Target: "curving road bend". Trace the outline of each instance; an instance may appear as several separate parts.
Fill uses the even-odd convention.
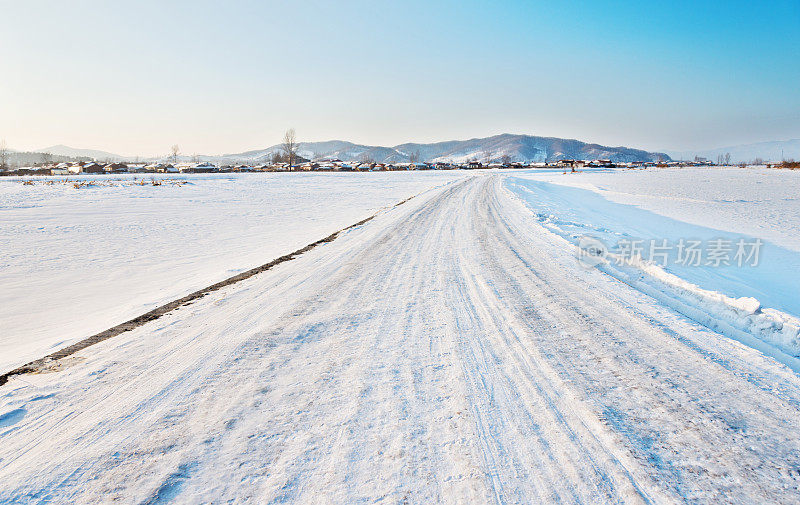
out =
[[[546,231],[503,186],[501,176],[475,176],[426,193],[277,268],[214,293],[161,318],[65,359],[60,372],[14,378],[0,390],[0,503],[500,503],[800,503],[800,377],[758,352],[709,331],[598,271],[580,269],[568,243]]]

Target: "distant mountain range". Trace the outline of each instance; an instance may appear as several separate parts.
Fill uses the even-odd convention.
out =
[[[116,161],[126,158],[116,154],[98,150],[82,149],[78,149],[63,145],[56,145],[36,150],[36,152],[43,153],[48,153],[55,156],[64,156],[74,158],[89,158],[101,161],[109,160],[110,161]]]
[[[715,149],[698,151],[666,151],[674,159],[690,160],[697,156],[703,157],[715,162],[718,156],[730,153],[732,163],[744,162],[748,163],[759,158],[765,161],[781,161],[785,159],[791,159],[800,160],[800,138],[791,140],[764,142],[732,146]]]
[[[529,162],[549,162],[564,159],[580,159],[584,160],[607,159],[617,162],[669,160],[669,155],[624,147],[610,147],[582,142],[577,140],[512,134],[503,134],[490,137],[433,143],[407,143],[389,147],[363,145],[339,140],[320,142],[300,142],[298,154],[309,159],[334,157],[344,160],[354,160],[369,159],[379,162],[395,163],[415,160],[430,162],[456,162],[497,160],[507,155],[512,161]],[[279,144],[264,149],[223,155],[222,158],[240,159],[256,162],[267,160],[273,153],[282,151]]]
[[[800,139],[749,144],[708,150],[652,152],[626,147],[611,147],[582,142],[578,140],[515,134],[503,134],[490,137],[432,143],[407,143],[389,147],[365,145],[339,140],[316,142],[300,142],[299,154],[305,158],[337,158],[348,161],[370,159],[376,162],[399,163],[413,160],[432,162],[463,162],[471,160],[485,161],[486,159],[499,160],[504,156],[518,162],[550,162],[562,159],[609,159],[615,162],[652,161],[676,159],[691,160],[697,155],[716,162],[718,155],[731,154],[731,162],[749,162],[759,158],[768,161],[780,161],[782,156],[786,159],[800,159]],[[32,152],[12,153],[12,161],[19,163],[34,163],[42,161],[42,153],[48,153],[53,161],[65,161],[69,159],[94,159],[100,161],[132,160],[132,158],[100,150],[78,149],[63,145],[55,145]],[[282,151],[281,145],[277,144],[267,148],[221,155],[199,155],[196,159],[218,163],[231,163],[242,162],[257,163],[267,161],[273,153]],[[195,157],[181,156],[183,162]],[[143,158],[142,161],[153,161],[159,158]]]

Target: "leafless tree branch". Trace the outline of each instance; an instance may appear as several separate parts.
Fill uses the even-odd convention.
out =
[[[288,160],[289,165],[289,169],[292,170],[294,166],[295,159],[297,155],[298,145],[296,138],[296,134],[293,127],[285,132],[282,144],[282,149],[285,155]]]

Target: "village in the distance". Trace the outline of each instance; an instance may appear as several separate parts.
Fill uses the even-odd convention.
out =
[[[71,161],[51,161],[52,155],[44,153],[39,163],[15,167],[8,166],[0,170],[0,176],[28,176],[45,175],[64,176],[86,174],[116,174],[135,173],[140,174],[273,172],[318,171],[367,172],[390,171],[431,170],[516,169],[545,168],[576,170],[582,168],[624,168],[726,166],[731,164],[721,160],[716,163],[702,157],[691,161],[641,161],[617,162],[607,159],[582,160],[570,159],[561,159],[549,162],[518,162],[505,155],[496,159],[472,160],[461,162],[416,162],[382,163],[369,160],[344,160],[337,158],[306,159],[298,156],[294,162],[283,161],[287,156],[277,155],[267,162],[219,164],[200,160],[178,161],[177,156],[151,162],[98,160],[87,158],[78,158]],[[792,161],[768,162],[758,160],[753,163],[740,163],[736,166],[760,166],[780,168],[795,168]]]

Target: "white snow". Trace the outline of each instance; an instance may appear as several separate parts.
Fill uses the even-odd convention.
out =
[[[192,304],[54,364],[53,373],[14,377],[0,391],[0,502],[7,503],[481,503],[797,503],[800,498],[800,376],[761,353],[695,323],[658,301],[598,270],[577,268],[569,243],[553,233],[493,176],[476,176],[429,191],[322,246],[262,274],[214,292]]]
[[[508,187],[521,197],[547,228],[574,244],[587,235],[598,238],[611,247],[621,239],[668,240],[673,244],[682,239],[712,240],[718,238],[749,241],[764,239],[758,266],[709,266],[705,262],[699,266],[661,265],[645,261],[623,261],[612,253],[599,269],[643,291],[694,320],[767,353],[800,372],[800,365],[793,356],[800,356],[800,300],[797,296],[800,279],[800,251],[796,231],[800,231],[800,215],[796,212],[800,190],[800,174],[786,171],[741,169],[663,169],[659,170],[608,170],[573,174],[533,171],[508,179]]]
[[[149,181],[151,176],[125,176],[69,177],[77,181],[95,181],[98,186],[75,189],[72,184],[60,184],[64,177],[1,178],[0,188],[0,372],[5,372],[147,311],[163,303],[293,251],[410,196],[464,175],[453,172],[374,173],[220,174],[154,177],[158,180],[187,181],[187,185],[133,185],[134,180]],[[33,180],[35,185],[23,185],[22,180]]]
[[[633,205],[673,219],[710,228],[762,238],[783,247],[800,252],[800,171],[759,168],[661,168],[583,171],[575,174],[558,171],[537,172],[534,179],[592,190],[612,202]]]

